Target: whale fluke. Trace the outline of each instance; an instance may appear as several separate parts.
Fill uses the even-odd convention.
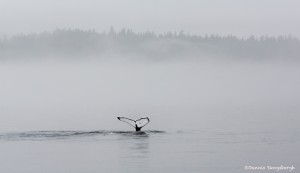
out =
[[[143,127],[149,123],[150,121],[150,119],[148,117],[144,118],[136,119],[138,120],[133,120],[129,118],[123,117],[117,117],[119,120],[124,122],[130,125],[136,129],[136,131],[140,131],[142,127]]]

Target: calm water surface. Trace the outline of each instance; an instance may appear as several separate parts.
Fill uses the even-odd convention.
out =
[[[299,165],[299,150],[296,150],[300,142],[299,131],[288,131],[284,132],[266,131],[251,131],[235,130],[219,131],[211,129],[200,129],[202,130],[164,131],[147,131],[138,133],[126,131],[41,131],[0,133],[0,172],[13,173],[35,173],[39,172],[48,173],[68,173],[125,172],[131,173],[134,172],[147,172],[164,173],[169,172],[181,173],[185,172],[228,173],[253,172],[243,168],[246,166],[289,166],[293,165],[297,169],[292,172],[296,172]],[[264,172],[273,172],[271,171],[261,171]]]

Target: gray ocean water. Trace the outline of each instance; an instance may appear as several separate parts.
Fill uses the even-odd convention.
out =
[[[254,172],[250,170],[245,170],[245,166],[294,166],[296,171],[299,165],[299,150],[295,150],[300,145],[299,131],[288,131],[284,132],[266,131],[217,131],[213,129],[200,129],[202,130],[178,131],[146,131],[142,132],[120,131],[38,131],[20,132],[0,133],[0,145],[1,161],[0,172],[19,173],[23,172],[30,173],[35,173],[39,172],[48,173],[76,173],[123,172],[144,172],[163,173],[167,172],[178,173],[186,172],[197,173],[201,172],[212,173],[229,173]],[[255,172],[267,172],[265,171],[253,171]]]
[[[280,170],[280,172],[297,172],[300,167],[300,131],[299,127],[300,101],[300,69],[298,64],[242,63],[212,64],[194,63],[177,63],[116,64],[108,63],[57,63],[0,64],[0,173],[142,173],[208,173],[279,172],[275,170],[249,170],[244,167],[282,167],[295,167],[294,171]],[[145,133],[136,133],[129,131],[134,129],[117,119],[116,116],[124,116],[134,119],[148,116],[151,122],[142,129]]]

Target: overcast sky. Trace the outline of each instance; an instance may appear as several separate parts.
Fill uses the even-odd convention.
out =
[[[11,35],[21,33],[26,33],[48,31],[52,31],[57,28],[67,28],[96,29],[96,31],[108,30],[110,26],[114,26],[117,31],[123,27],[130,28],[138,32],[148,30],[161,33],[169,31],[178,31],[183,30],[187,32],[199,34],[218,34],[223,35],[232,34],[240,36],[258,35],[284,35],[291,34],[300,38],[300,0],[0,0],[0,35]]]

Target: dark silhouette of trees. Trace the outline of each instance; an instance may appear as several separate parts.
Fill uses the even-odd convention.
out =
[[[0,59],[19,59],[33,57],[42,59],[46,57],[77,58],[96,57],[100,58],[106,55],[113,54],[117,54],[125,56],[135,56],[150,59],[185,59],[191,57],[196,59],[215,58],[220,58],[242,60],[298,60],[300,56],[300,41],[296,38],[292,36],[282,36],[274,37],[262,36],[259,38],[252,36],[245,38],[238,38],[232,35],[225,36],[213,35],[192,35],[188,34],[183,31],[176,33],[169,32],[157,35],[153,32],[149,31],[141,33],[137,33],[129,29],[123,28],[117,33],[112,26],[107,34],[106,32],[99,33],[94,30],[66,29],[58,29],[53,32],[44,32],[37,34],[17,35],[10,38],[4,38],[0,39]]]

